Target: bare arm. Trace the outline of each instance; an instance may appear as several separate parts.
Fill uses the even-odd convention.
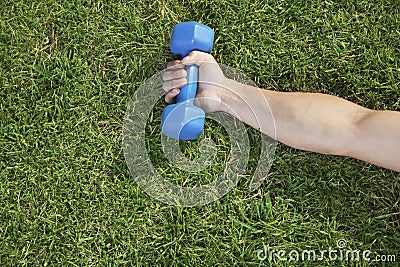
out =
[[[325,94],[292,92],[280,92],[265,90],[253,87],[225,78],[220,68],[211,55],[199,52],[193,52],[181,61],[171,62],[164,76],[163,88],[167,93],[165,98],[168,103],[172,103],[179,90],[186,82],[186,73],[183,68],[186,65],[197,64],[199,68],[199,85],[195,104],[203,108],[206,112],[221,111],[227,112],[253,127],[283,143],[295,148],[320,153],[348,156],[400,172],[400,112],[390,111],[373,111],[337,97]]]
[[[321,153],[348,156],[390,169],[400,171],[400,113],[393,111],[376,111],[370,110],[340,98],[328,95],[315,93],[289,93],[264,90],[241,84],[228,79],[226,86],[230,90],[225,90],[222,98],[223,106],[232,108],[223,110],[228,112],[252,127],[259,128],[261,132],[274,137],[281,142],[295,148]],[[262,107],[269,104],[270,111]],[[277,132],[272,132],[274,128]]]

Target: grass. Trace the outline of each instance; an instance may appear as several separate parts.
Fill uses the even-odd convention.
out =
[[[400,6],[398,0],[324,1],[320,0],[268,1],[113,1],[107,4],[96,1],[42,1],[2,0],[0,7],[0,265],[5,266],[242,266],[346,266],[366,266],[380,263],[330,261],[310,262],[258,261],[256,251],[267,245],[277,250],[336,248],[336,242],[340,237],[348,241],[348,248],[362,250],[369,249],[377,253],[396,254],[399,262],[400,226],[400,174],[348,158],[321,155],[295,150],[283,145],[278,146],[274,163],[265,184],[254,193],[247,192],[252,167],[257,160],[257,156],[251,157],[246,180],[242,179],[237,187],[222,199],[203,207],[185,208],[164,205],[143,192],[132,178],[125,163],[121,147],[123,118],[129,100],[140,85],[164,66],[172,57],[169,51],[170,30],[177,22],[189,20],[200,21],[215,29],[216,41],[212,53],[219,62],[241,70],[263,88],[284,91],[312,91],[336,95],[370,108],[400,110]],[[147,136],[155,165],[166,166],[165,159],[157,153],[159,136],[156,132]],[[257,154],[257,133],[249,128],[253,156]],[[183,142],[182,149],[190,156],[198,150],[193,144]],[[218,176],[219,165],[209,170],[207,180]],[[218,155],[223,154],[229,141],[219,136],[222,148]],[[167,178],[179,179],[184,174],[166,173]]]

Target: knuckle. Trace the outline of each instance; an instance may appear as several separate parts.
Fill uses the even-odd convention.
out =
[[[181,81],[179,80],[174,80],[173,83],[173,87],[176,88],[180,86],[181,85]]]
[[[180,80],[179,78],[180,84],[180,86],[184,86],[187,82],[186,78],[181,78]]]
[[[169,90],[169,86],[167,82],[164,82],[162,85],[162,87],[164,91],[168,91]]]
[[[173,61],[169,62],[171,63],[169,66],[169,68],[176,68],[176,67],[179,63],[181,61],[178,60]]]
[[[167,64],[167,68],[171,67],[173,63],[173,61],[169,61]]]
[[[186,77],[187,75],[186,70],[184,69],[180,69],[177,74],[179,78],[180,77],[181,78],[182,77]]]
[[[182,79],[177,79],[173,81],[173,88],[178,88],[184,86],[186,83],[186,79],[184,78],[180,78]]]
[[[166,72],[164,72],[162,77],[163,81],[167,81],[168,79],[168,73]]]

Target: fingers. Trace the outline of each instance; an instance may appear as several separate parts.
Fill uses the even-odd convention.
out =
[[[180,88],[184,86],[187,82],[186,77],[187,76],[183,63],[182,65],[180,60],[174,60],[176,61],[172,61],[167,64],[167,68],[164,73],[163,76],[163,81],[164,81],[162,86],[163,90],[167,92],[165,96],[165,101],[170,104],[174,102],[174,98],[179,94],[180,90]]]
[[[172,61],[168,62],[167,66],[167,70],[171,70],[179,68],[183,68],[185,66],[183,65],[182,65],[180,60],[174,60],[176,61]]]
[[[171,90],[165,95],[165,101],[169,104],[170,104],[174,102],[174,98],[179,94],[180,90],[181,89],[176,88]]]
[[[171,61],[167,63],[167,68],[168,68],[179,63],[179,60],[174,60],[176,61]]]
[[[179,94],[180,90],[187,82],[186,76],[187,76],[186,69],[185,71],[184,66],[196,64],[200,67],[203,63],[208,62],[214,63],[215,59],[209,54],[202,52],[196,51],[192,51],[188,56],[181,60],[177,60],[169,62],[165,71],[163,75],[163,87],[162,85],[163,90],[167,92],[165,96],[165,101],[170,104],[174,102],[174,98]]]
[[[167,81],[164,81],[162,87],[164,91],[169,92],[170,90],[183,87],[187,82],[186,77],[183,78],[175,79]]]
[[[163,79],[164,81],[168,81],[170,80],[183,78],[187,76],[185,69],[181,68],[180,69],[172,70],[166,70],[163,75]]]
[[[186,72],[184,68],[185,67],[183,64],[182,65],[180,60],[174,60],[176,61],[172,61],[167,64],[167,68],[164,73],[163,76],[163,81],[165,82],[176,79],[180,79],[186,77]]]
[[[187,75],[183,65],[179,63],[181,62],[177,60],[172,62],[168,63],[168,66],[163,75],[163,86],[162,86],[164,91],[169,92],[170,90],[183,87],[186,83],[186,77]]]

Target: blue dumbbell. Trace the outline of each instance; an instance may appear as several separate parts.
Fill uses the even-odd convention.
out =
[[[163,134],[174,139],[187,140],[192,140],[197,138],[203,131],[205,118],[205,112],[200,108],[194,105],[194,99],[196,95],[198,76],[198,65],[192,65],[185,67],[187,74],[187,83],[184,87],[180,89],[180,93],[176,97],[176,104],[169,105],[163,110],[161,127]],[[170,48],[173,53],[186,57],[191,51],[196,50],[209,53],[211,51],[214,39],[214,33],[212,29],[207,26],[197,22],[183,22],[176,25],[172,32]]]

